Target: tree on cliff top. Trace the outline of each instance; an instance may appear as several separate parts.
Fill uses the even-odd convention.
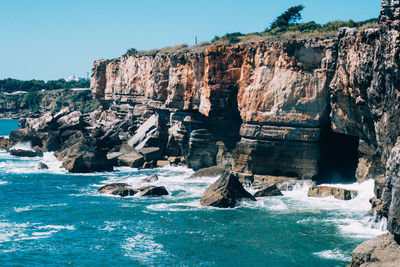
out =
[[[277,32],[285,30],[287,27],[293,25],[298,21],[302,19],[301,11],[306,7],[302,5],[301,5],[291,7],[275,19],[269,28],[266,28],[265,31],[273,32]]]

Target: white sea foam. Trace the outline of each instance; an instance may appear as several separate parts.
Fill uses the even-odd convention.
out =
[[[42,225],[38,223],[29,223],[31,222],[23,223],[13,223],[6,221],[0,221],[0,243],[7,242],[14,242],[24,240],[30,240],[46,238],[50,237],[53,234],[62,230],[75,230],[74,226],[46,225]]]
[[[325,250],[320,252],[316,252],[312,254],[315,255],[321,258],[328,259],[336,260],[345,261],[349,262],[351,260],[351,256],[347,256],[341,251],[337,249],[333,249],[335,250]]]
[[[152,263],[152,259],[157,256],[165,255],[166,253],[162,244],[156,243],[153,239],[152,235],[144,234],[137,234],[136,236],[128,238],[125,241],[122,245],[122,248],[126,251],[125,256],[136,259],[144,264],[149,265]]]
[[[40,205],[30,205],[23,207],[14,207],[14,211],[16,212],[20,212],[29,211],[35,209],[42,208],[55,207],[66,206],[69,204],[65,203],[55,203],[57,204]]]
[[[7,184],[7,181],[0,181],[0,185],[5,184]]]
[[[31,142],[22,142],[24,143],[19,143],[12,146],[10,149],[19,149],[26,150],[35,151],[32,148]]]

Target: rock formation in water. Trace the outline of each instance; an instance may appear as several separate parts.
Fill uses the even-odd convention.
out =
[[[400,2],[396,0],[383,0],[379,28],[361,30],[346,28],[339,29],[338,38],[319,38],[278,42],[263,42],[232,45],[214,45],[201,52],[158,54],[154,56],[124,56],[111,60],[94,61],[91,83],[92,92],[102,103],[103,109],[89,114],[69,113],[48,114],[41,119],[21,121],[21,129],[10,135],[11,144],[28,140],[45,150],[56,150],[59,158],[70,171],[89,171],[110,170],[114,166],[152,167],[169,163],[174,164],[185,163],[195,170],[216,165],[231,171],[241,182],[261,184],[277,176],[287,176],[296,179],[312,179],[320,181],[327,177],[351,179],[355,176],[360,181],[375,178],[375,193],[383,214],[389,218],[389,229],[397,238],[399,234],[399,168],[396,142],[400,132],[400,78],[398,68],[400,61]]]

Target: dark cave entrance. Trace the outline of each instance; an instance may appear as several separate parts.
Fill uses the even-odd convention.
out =
[[[320,165],[319,174],[317,178],[317,183],[352,183],[356,181],[355,174],[358,162],[358,152],[359,138],[354,136],[332,132],[330,129],[321,137],[320,154]]]

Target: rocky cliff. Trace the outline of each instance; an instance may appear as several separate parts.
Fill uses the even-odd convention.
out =
[[[400,195],[398,191],[399,169],[395,144],[400,132],[399,54],[400,0],[383,0],[379,28],[362,30],[341,28],[336,39],[294,40],[270,43],[263,42],[228,46],[212,46],[203,52],[181,53],[151,57],[124,56],[110,61],[101,60],[94,63],[91,85],[93,93],[113,107],[127,105],[124,111],[139,117],[146,113],[162,113],[169,128],[181,128],[179,143],[182,149],[176,153],[184,155],[190,166],[197,168],[209,166],[215,163],[227,166],[243,181],[252,182],[260,175],[281,175],[302,178],[324,179],[347,178],[355,177],[359,180],[376,179],[376,196],[384,202],[381,214],[389,217],[389,230],[397,237],[400,233],[398,212]]]

